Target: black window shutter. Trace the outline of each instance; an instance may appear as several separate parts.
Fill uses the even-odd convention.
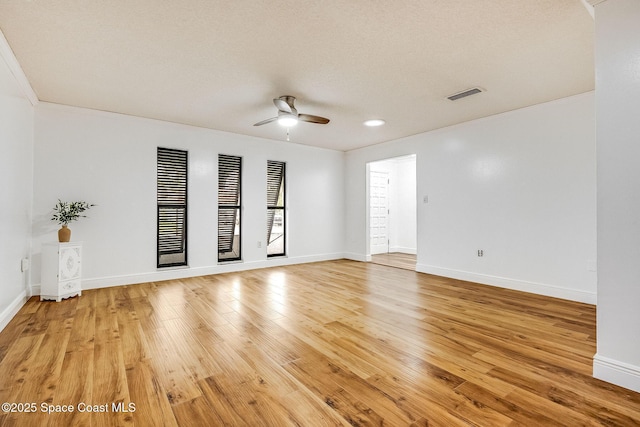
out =
[[[157,266],[162,267],[187,265],[187,190],[188,156],[187,151],[178,150],[158,147],[157,154],[157,239]]]
[[[240,238],[240,229],[241,223],[240,219],[241,209],[241,169],[242,157],[220,154],[218,158],[218,261],[224,261],[237,260],[241,259]]]
[[[285,218],[285,195],[284,191],[285,173],[286,162],[268,160],[267,165],[267,256],[278,256],[285,255],[285,226],[284,222]],[[281,222],[277,226],[278,231],[274,236],[274,223],[277,216]]]

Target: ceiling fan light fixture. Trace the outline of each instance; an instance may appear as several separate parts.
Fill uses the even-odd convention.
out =
[[[288,128],[295,126],[299,122],[303,122],[326,125],[331,121],[327,118],[309,114],[299,114],[297,110],[294,106],[295,97],[286,95],[272,100],[278,110],[278,115],[274,117],[255,123],[254,126],[260,126],[277,121],[282,126]]]
[[[383,125],[386,123],[385,120],[379,119],[369,119],[371,120],[366,120],[363,124],[366,126],[371,127],[375,127]]]
[[[284,127],[292,127],[298,124],[298,119],[296,116],[289,114],[283,114],[279,116],[278,120],[277,120],[280,125]]]

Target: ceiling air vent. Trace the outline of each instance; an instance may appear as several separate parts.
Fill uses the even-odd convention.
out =
[[[484,91],[481,89],[476,87],[476,88],[469,89],[449,96],[446,98],[452,101],[455,101],[459,99],[479,93]]]

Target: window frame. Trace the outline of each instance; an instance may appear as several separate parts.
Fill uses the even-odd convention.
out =
[[[189,171],[188,162],[188,151],[162,147],[157,147],[156,168],[157,222],[156,236],[157,234],[157,250],[156,254],[157,268],[188,266],[188,175]],[[162,231],[166,229],[165,222],[162,211],[171,210],[182,210],[182,234],[180,245],[180,251],[161,249],[176,243],[163,241],[163,236]],[[163,169],[180,173],[178,182],[182,181],[178,190],[173,190],[161,184],[171,181],[173,185],[175,177],[171,177],[167,174],[160,173]],[[177,254],[183,253],[184,260],[176,262],[161,262],[162,256]],[[173,162],[162,161],[162,157],[169,158],[173,158]],[[182,198],[185,200],[181,203],[176,201]],[[181,224],[175,224],[177,228]],[[176,218],[180,217],[177,212]],[[168,195],[172,190],[174,193]],[[166,200],[161,201],[162,197]],[[170,201],[173,196],[174,200]]]
[[[218,252],[217,259],[218,263],[222,263],[242,261],[242,171],[243,158],[239,156],[223,154],[219,153],[218,156],[218,212],[217,216],[218,226],[217,239]],[[238,161],[237,180],[237,204],[221,204],[220,199],[222,179],[221,174],[221,160],[225,158],[228,160],[234,159]],[[226,211],[235,210],[234,223],[234,227],[231,235],[230,250],[221,252],[221,210]],[[237,238],[238,240],[237,245],[238,249],[237,256],[220,258],[222,253],[226,254],[233,253],[234,246],[235,232],[236,226],[238,230]]]
[[[267,242],[266,246],[267,254],[267,258],[278,257],[283,257],[287,256],[287,195],[286,175],[287,163],[283,161],[267,160]],[[273,253],[269,253],[269,247],[273,241],[270,242],[276,211],[282,211],[282,234],[280,238],[282,239],[282,252]],[[270,168],[280,167],[281,172],[281,176],[275,203],[271,204],[269,191],[270,185]],[[282,204],[278,204],[280,197],[280,192],[282,195]],[[273,218],[270,216],[273,211]]]

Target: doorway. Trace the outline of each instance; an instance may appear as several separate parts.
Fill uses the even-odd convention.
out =
[[[409,155],[367,163],[367,224],[367,260],[376,263],[402,268],[415,270],[417,252],[416,189],[416,155]]]

